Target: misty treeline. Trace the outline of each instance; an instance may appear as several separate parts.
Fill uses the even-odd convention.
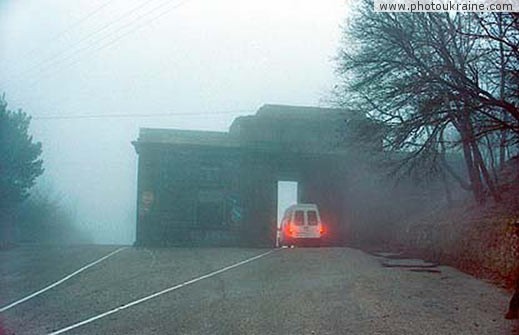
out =
[[[43,173],[43,162],[41,158],[42,148],[41,143],[33,141],[32,137],[29,133],[30,117],[24,112],[20,110],[14,111],[8,109],[8,105],[4,94],[0,98],[0,235],[0,247],[7,246],[13,242],[14,238],[14,228],[13,219],[17,212],[19,204],[25,200],[29,195],[29,190],[34,184],[37,177]]]
[[[11,111],[3,94],[0,98],[0,248],[9,246],[17,240],[28,242],[38,242],[56,240],[69,240],[69,236],[62,236],[74,231],[70,214],[62,209],[58,197],[52,197],[48,191],[31,194],[31,190],[35,184],[37,178],[43,173],[42,144],[33,140],[29,130],[31,117],[21,110]]]
[[[74,223],[77,219],[76,214],[70,207],[65,204],[66,196],[55,191],[49,186],[39,185],[32,189],[30,195],[26,200],[19,204],[14,217],[16,223],[15,228],[15,237],[18,242],[27,243],[40,243],[59,244],[82,243],[91,243],[91,236],[80,229]]]
[[[34,184],[37,177],[43,173],[43,162],[41,158],[42,150],[42,146],[40,142],[34,142],[32,137],[29,133],[30,116],[21,110],[13,111],[8,109],[5,95],[0,96],[0,207],[1,213],[6,213],[15,208],[17,203],[21,202],[29,196],[29,190]]]
[[[500,172],[511,158],[518,154],[519,131],[519,16],[515,13],[374,13],[371,0],[361,0],[344,30],[342,46],[338,56],[338,72],[341,81],[336,90],[339,104],[367,116],[377,126],[357,132],[360,140],[381,137],[385,152],[401,152],[400,158],[391,164],[391,173],[398,176],[412,176],[422,179],[434,178],[445,181],[456,180],[463,189],[469,190],[480,204],[490,197],[500,202]],[[449,162],[449,156],[462,153],[467,173],[459,173]]]

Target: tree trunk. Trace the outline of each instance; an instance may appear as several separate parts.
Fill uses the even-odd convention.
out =
[[[474,139],[470,132],[470,125],[464,124],[459,130],[461,135],[462,141],[462,147],[465,161],[469,177],[471,183],[471,187],[473,195],[476,201],[481,204],[485,201],[483,185],[481,178],[480,171],[477,164],[475,162],[473,156],[473,152],[471,148],[471,143],[474,142]]]
[[[493,147],[493,142],[492,137],[489,136],[491,135],[488,135],[484,137],[486,141],[489,159],[489,162],[488,162],[492,177],[495,184],[497,185],[499,184],[498,179],[497,169],[495,161],[495,155]]]
[[[440,146],[441,150],[440,153],[441,161],[443,165],[443,168],[441,172],[441,180],[443,185],[447,204],[450,208],[453,204],[452,197],[452,193],[447,180],[447,175],[445,171],[445,170],[448,166],[448,164],[445,157],[445,151],[446,151],[443,139],[443,133],[442,131],[441,136]]]
[[[495,186],[495,184],[490,175],[483,159],[479,147],[475,141],[471,143],[472,151],[475,165],[480,172],[484,179],[489,191],[496,202],[501,201],[501,198]]]
[[[475,199],[479,204],[484,203],[485,199],[483,190],[483,186],[479,170],[475,164],[472,157],[472,154],[469,143],[463,143],[463,148],[464,156],[466,164],[468,170],[469,178],[471,181],[473,195]]]

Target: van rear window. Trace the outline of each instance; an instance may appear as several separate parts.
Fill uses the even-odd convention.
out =
[[[316,211],[308,211],[307,214],[308,221],[308,225],[309,225],[313,226],[318,225],[318,219]]]
[[[299,210],[295,212],[294,217],[294,225],[299,226],[305,225],[304,224],[304,211],[299,211]]]

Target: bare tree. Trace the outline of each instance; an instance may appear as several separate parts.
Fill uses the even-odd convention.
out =
[[[496,201],[500,200],[495,171],[488,171],[490,150],[481,151],[482,142],[495,141],[494,133],[505,132],[506,141],[502,141],[505,150],[516,143],[519,135],[519,110],[517,104],[517,92],[512,90],[514,76],[508,74],[503,53],[488,46],[489,37],[480,18],[469,14],[427,13],[374,13],[372,2],[367,0],[361,4],[359,13],[345,31],[347,37],[338,58],[338,72],[343,81],[344,91],[337,92],[340,101],[357,104],[357,109],[385,125],[385,149],[405,153],[399,161],[396,170],[423,175],[450,175],[464,187],[470,189],[478,202],[483,202],[487,193],[491,194]],[[470,180],[466,181],[449,166],[444,155],[453,151],[462,151]],[[506,93],[500,94],[499,86]],[[497,72],[489,70],[497,67]]]

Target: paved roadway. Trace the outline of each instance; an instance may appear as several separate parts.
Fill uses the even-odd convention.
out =
[[[433,272],[415,272],[406,268],[381,266],[382,258],[372,256],[355,249],[341,248],[296,248],[277,250],[263,257],[177,289],[70,330],[64,334],[399,334],[515,334],[516,323],[502,319],[508,296],[506,292],[448,267],[439,267]],[[44,334],[59,330],[151,294],[269,251],[256,249],[210,248],[189,249],[185,248],[157,249],[127,248],[40,295],[0,313],[0,319],[5,334]],[[0,253],[0,308],[41,288],[116,249],[112,247],[92,247],[42,247],[20,248]]]

